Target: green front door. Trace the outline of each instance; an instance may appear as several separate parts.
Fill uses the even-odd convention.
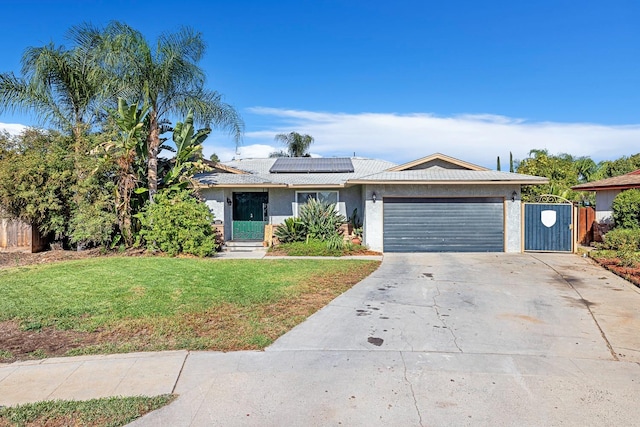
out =
[[[268,193],[264,192],[233,192],[233,223],[232,240],[264,240],[264,227],[267,223],[267,215]]]

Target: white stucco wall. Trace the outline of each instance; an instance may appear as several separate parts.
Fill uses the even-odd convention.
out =
[[[295,191],[285,188],[275,188],[269,190],[269,220],[271,224],[279,224],[283,223],[285,219],[294,215]]]
[[[224,189],[207,188],[200,190],[201,196],[205,199],[205,203],[209,208],[209,210],[213,213],[216,220],[224,221],[224,217],[225,201],[226,201]]]
[[[510,185],[379,185],[366,185],[363,191],[363,196],[365,207],[364,230],[364,243],[373,250],[378,251],[383,251],[383,197],[502,197],[505,201],[505,246],[506,252],[521,252],[521,218],[520,185]],[[512,194],[515,190],[517,194],[515,202],[511,202]],[[377,200],[374,204],[372,195],[375,191]]]
[[[216,220],[224,221],[225,239],[232,240],[232,207],[226,203],[227,198],[233,199],[233,192],[269,192],[268,220],[270,224],[282,224],[286,218],[294,216],[297,211],[296,190],[288,188],[273,188],[269,189],[253,188],[242,188],[228,189],[207,188],[199,190],[205,202],[214,215]],[[353,187],[325,190],[338,191],[338,211],[347,218],[352,214],[354,209],[358,208],[358,216],[363,220],[361,186],[353,186]],[[313,188],[299,191],[317,191],[324,190],[323,188]]]
[[[613,200],[620,192],[620,190],[606,190],[600,191],[600,190],[596,192],[596,208],[595,221],[601,223],[613,224],[612,212],[612,208],[611,208]]]
[[[226,203],[227,197],[231,198],[232,194],[230,190],[226,189],[210,188],[200,189],[200,194],[203,198],[206,204],[214,215],[215,221],[222,221],[224,225],[224,240],[230,240],[232,231],[230,219],[232,215],[232,208]]]

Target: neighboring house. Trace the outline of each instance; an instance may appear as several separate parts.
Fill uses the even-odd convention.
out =
[[[612,226],[613,222],[612,201],[622,191],[629,189],[640,188],[640,169],[627,174],[592,182],[582,184],[571,187],[574,191],[594,191],[596,194],[596,211],[595,220],[598,224]]]
[[[263,240],[265,224],[281,224],[285,218],[297,215],[299,206],[311,197],[337,204],[337,209],[347,217],[356,209],[363,224],[364,241],[372,250],[390,252],[521,252],[521,219],[520,186],[548,183],[546,178],[495,171],[440,154],[435,154],[401,165],[386,161],[358,158],[278,158],[237,160],[216,165],[214,172],[197,175],[201,194],[217,219],[223,222],[225,240]]]

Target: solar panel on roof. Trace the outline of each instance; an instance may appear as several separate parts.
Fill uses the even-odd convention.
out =
[[[350,158],[322,158],[300,157],[284,157],[282,158],[277,158],[273,165],[269,171],[271,173],[350,173],[354,172],[354,168]]]

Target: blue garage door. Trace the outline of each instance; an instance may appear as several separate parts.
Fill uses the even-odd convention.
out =
[[[390,198],[384,197],[383,242],[385,252],[504,252],[504,204],[502,198]]]

